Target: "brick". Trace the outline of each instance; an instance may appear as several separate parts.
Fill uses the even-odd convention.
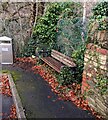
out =
[[[100,48],[97,48],[97,52],[98,52],[104,55],[108,55],[108,50]]]
[[[83,78],[86,79],[87,79],[87,75],[83,73]]]
[[[84,77],[83,76],[82,81],[86,81],[88,79]]]
[[[101,69],[107,71],[108,70],[107,66],[100,66]]]
[[[84,92],[88,92],[89,88],[88,90],[88,87],[83,86],[83,90]]]
[[[90,73],[87,73],[87,77],[88,76],[92,78],[94,76]]]
[[[98,46],[91,43],[87,45],[87,49],[85,53],[84,62],[84,69],[82,79],[82,86],[81,91],[83,95],[85,91],[86,93],[89,89],[93,90],[93,93],[95,93],[91,95],[95,97],[91,99],[93,100],[88,99],[89,105],[90,105],[95,108],[96,111],[98,111],[104,115],[106,114],[106,111],[108,111],[108,109],[106,109],[108,106],[108,101],[103,98],[103,96],[101,96],[100,90],[96,88],[95,87],[96,82],[97,82],[96,78],[97,74],[101,74],[105,75],[104,74],[108,76],[108,50],[100,48]]]
[[[82,86],[81,91],[81,93],[84,94],[84,90]]]
[[[85,71],[83,73],[83,78],[87,80],[91,80],[92,78],[87,75]]]
[[[89,43],[87,46],[88,49],[93,49],[95,47],[96,49],[96,45],[92,44],[94,43]]]
[[[98,47],[98,46],[91,43],[90,42],[87,46],[87,48],[97,52],[103,54],[104,55],[108,55],[108,50],[101,48]]]
[[[89,60],[89,59],[88,56],[84,57],[84,61],[86,64]]]
[[[82,95],[85,91],[86,93],[90,88],[90,86],[86,86],[82,85],[81,89]]]
[[[102,74],[106,73],[107,75],[108,69],[108,65],[104,66],[106,65],[98,65],[97,67],[91,63],[88,64],[87,63],[84,67],[84,71],[85,70],[87,74],[89,66],[91,69],[92,67],[94,71],[97,72],[102,71]]]
[[[86,66],[88,64],[84,62],[84,66]]]
[[[92,56],[92,57],[88,54],[87,54],[84,59],[84,62],[87,63],[87,62],[92,61],[97,62],[103,65],[105,65],[107,62],[108,57],[105,55],[101,55],[101,54],[97,56]]]
[[[106,55],[99,54],[99,58],[100,62],[102,61],[107,62],[108,56]]]
[[[86,83],[88,82],[82,82],[82,86],[86,87],[90,86]]]
[[[103,111],[106,111],[107,109],[107,107],[104,102],[103,104],[101,100],[99,100],[96,96],[95,100],[98,107],[101,107],[99,108]]]
[[[94,104],[94,106],[96,106],[95,103],[95,98],[90,96],[85,97],[87,98],[88,102]]]

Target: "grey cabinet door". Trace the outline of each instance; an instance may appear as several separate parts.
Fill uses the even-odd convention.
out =
[[[11,44],[3,44],[3,42],[0,46],[0,60],[2,64],[12,64],[13,63],[13,59],[12,46]]]

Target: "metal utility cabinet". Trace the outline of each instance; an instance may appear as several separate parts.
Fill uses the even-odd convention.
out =
[[[0,37],[0,63],[3,64],[13,64],[13,56],[12,43],[12,39],[8,37],[4,36],[2,37]]]

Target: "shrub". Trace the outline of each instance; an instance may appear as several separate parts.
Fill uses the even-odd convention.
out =
[[[84,67],[84,55],[86,48],[86,44],[87,43],[83,44],[80,46],[79,46],[77,50],[76,50],[72,53],[72,57],[77,65],[77,69],[76,70],[77,74],[76,78],[77,76],[77,81],[81,82],[82,80],[82,75]]]
[[[27,45],[24,47],[22,57],[24,56],[28,57],[34,55],[35,55],[36,43],[34,39],[32,38],[30,38]]]
[[[72,82],[76,82],[75,75],[75,70],[71,70],[73,69],[66,66],[64,67],[63,67],[60,73],[61,74],[59,74],[57,79],[60,85],[68,85],[74,83]]]

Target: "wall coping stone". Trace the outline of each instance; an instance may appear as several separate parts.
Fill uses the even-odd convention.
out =
[[[90,43],[87,45],[87,49],[90,49],[95,51],[104,55],[108,55],[108,50],[102,48],[97,45],[93,44],[94,43]]]

